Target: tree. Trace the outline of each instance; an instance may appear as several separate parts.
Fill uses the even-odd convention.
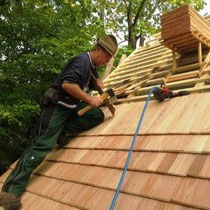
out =
[[[105,32],[100,29],[101,23],[99,18],[92,15],[95,8],[91,5],[91,1],[76,0],[66,1],[59,0],[53,1],[43,1],[39,0],[35,1],[25,0],[21,0],[21,6],[13,6],[9,2],[0,7],[0,98],[0,173],[10,165],[20,154],[33,138],[36,128],[36,123],[39,117],[40,109],[39,105],[44,93],[52,83],[54,79],[67,62],[69,58],[83,51],[89,50],[97,36]]]
[[[139,40],[140,45],[143,46],[145,38],[149,35],[156,33],[160,31],[160,15],[171,10],[179,7],[185,4],[190,4],[190,3],[194,6],[196,10],[202,9],[204,4],[204,0],[172,0],[174,1],[168,0],[106,0],[104,7],[106,12],[105,17],[106,28],[111,28],[119,37],[123,37],[125,41],[128,41],[128,45],[135,50],[137,41]]]

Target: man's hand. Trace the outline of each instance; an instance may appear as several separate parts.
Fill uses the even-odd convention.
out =
[[[90,101],[89,102],[89,103],[92,107],[96,107],[100,106],[103,102],[103,101],[100,96],[92,96]]]
[[[105,87],[104,86],[104,84],[102,80],[98,78],[96,80],[97,87],[98,86],[101,88]]]
[[[72,83],[68,83],[64,82],[62,85],[62,88],[71,95],[72,95],[72,96],[84,101],[89,104],[89,105],[93,107],[97,107],[101,105],[103,102],[103,101],[100,96],[91,96],[82,90],[79,86],[79,85]]]

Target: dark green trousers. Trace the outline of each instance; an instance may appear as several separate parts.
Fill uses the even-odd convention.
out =
[[[77,108],[71,109],[63,107],[59,105],[55,106],[49,106],[44,108],[40,121],[39,125],[38,134],[35,139],[31,146],[22,154],[16,166],[7,178],[3,186],[2,191],[13,193],[17,195],[22,195],[28,182],[31,175],[34,170],[44,159],[49,152],[55,147],[57,139],[62,131],[67,132],[73,135],[80,133],[89,129],[103,122],[104,118],[104,115],[101,109],[97,108],[93,108],[80,117],[77,114],[78,111],[87,105],[86,103],[82,102],[78,104]]]

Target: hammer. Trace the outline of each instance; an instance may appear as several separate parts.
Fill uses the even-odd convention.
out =
[[[117,101],[117,99],[116,95],[115,95],[113,90],[111,89],[106,90],[108,91],[102,92],[104,93],[100,96],[103,101],[106,100],[108,100],[109,105],[110,105]],[[87,106],[79,111],[78,110],[78,115],[81,116],[89,110],[93,108],[93,107],[89,105]],[[114,113],[113,114],[114,116]]]

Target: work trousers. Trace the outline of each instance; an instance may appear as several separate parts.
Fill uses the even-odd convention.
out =
[[[81,101],[77,106],[77,108],[71,109],[63,107],[59,105],[51,105],[44,108],[40,121],[39,125],[38,134],[33,142],[29,148],[24,151],[19,160],[16,166],[7,178],[3,186],[2,191],[13,193],[20,196],[24,191],[32,173],[37,167],[44,159],[49,152],[55,147],[57,139],[62,131],[67,132],[73,135],[80,133],[89,129],[101,123],[104,119],[104,115],[101,109],[97,108],[94,108],[85,113],[84,115],[80,116],[77,115],[78,110],[84,108],[87,104]]]

